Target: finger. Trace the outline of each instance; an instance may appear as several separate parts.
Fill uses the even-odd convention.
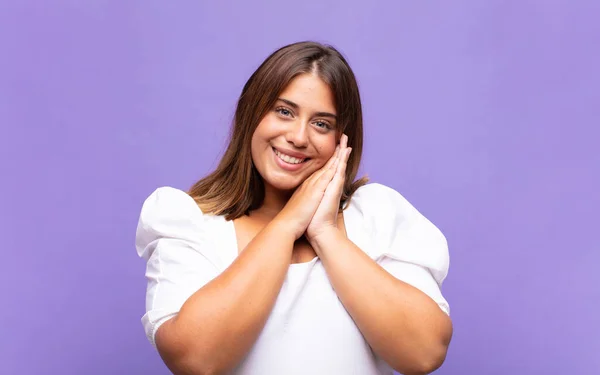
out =
[[[347,166],[347,162],[349,158],[350,154],[352,150],[351,148],[346,148],[344,151],[344,155],[340,158],[339,162],[334,179],[338,183],[343,186],[343,185],[345,178],[345,174]]]
[[[335,175],[339,164],[341,159],[340,158],[336,158],[334,162],[331,166],[331,167],[324,171],[317,181],[317,184],[321,187],[323,191],[327,188],[328,184],[331,182]]]
[[[338,145],[335,150],[333,155],[332,156],[324,166],[315,172],[313,174],[315,180],[317,180],[321,177],[324,172],[333,167],[334,164],[337,158],[339,157],[340,149],[339,145]]]
[[[347,150],[346,155],[343,162],[343,172],[345,175],[345,172],[350,155],[352,151],[352,149],[353,148],[349,147],[345,150]]]
[[[352,152],[352,148],[349,147],[344,150],[344,155],[341,157],[336,169],[335,174],[333,178],[331,183],[336,191],[341,194],[344,187],[344,182],[346,179],[346,167],[348,164],[348,159],[350,156],[350,152]]]
[[[348,137],[349,136],[345,135],[344,146],[344,157],[342,158],[343,160],[343,168],[342,175],[344,175],[346,170],[347,162],[349,159],[350,154],[352,150],[352,148],[350,147],[348,147]]]
[[[332,156],[328,161],[326,165],[323,169],[325,170],[331,167],[335,162],[337,158],[339,158],[340,151],[340,147],[341,146],[337,145],[333,155]]]
[[[325,197],[330,197],[327,199],[331,199],[339,201],[343,192],[344,185],[345,181],[345,175],[347,163],[348,158],[352,148],[346,148],[343,153],[339,160],[334,176],[325,188]]]
[[[339,169],[339,165],[343,162],[346,157],[345,154],[347,149],[345,145],[347,142],[347,136],[343,134],[339,144],[336,148],[336,152],[334,154],[335,159],[334,162],[330,167],[330,168],[323,172],[318,181],[325,180],[328,185],[333,179],[336,175],[336,173]],[[327,185],[324,187],[327,188]]]

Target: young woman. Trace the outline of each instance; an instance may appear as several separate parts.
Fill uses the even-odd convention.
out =
[[[394,189],[355,179],[361,157],[363,136],[361,104],[355,76],[344,58],[333,47],[305,41],[284,47],[270,55],[245,84],[237,105],[231,141],[217,169],[186,192],[170,187],[160,187],[143,203],[136,235],[137,253],[147,261],[146,313],[142,319],[147,336],[171,371],[176,374],[392,374],[392,369],[405,374],[425,374],[437,369],[444,361],[452,333],[448,304],[439,290],[450,266],[447,245],[444,235]]]

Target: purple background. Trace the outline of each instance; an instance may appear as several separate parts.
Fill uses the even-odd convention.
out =
[[[270,52],[284,44],[309,39],[332,43],[346,54],[357,75],[364,100],[366,142],[363,169],[375,181],[395,187],[440,228],[450,241],[451,269],[443,290],[451,305],[455,331],[448,357],[438,374],[600,374],[600,287],[599,190],[600,96],[600,6],[598,1],[498,1],[415,2],[320,1],[280,2],[122,1],[14,1],[0,1],[0,103],[1,237],[0,374],[165,374],[169,373],[146,340],[139,320],[144,311],[145,266],[134,251],[134,233],[142,201],[158,186],[169,185],[185,189],[214,167],[223,149],[238,94],[249,75]]]

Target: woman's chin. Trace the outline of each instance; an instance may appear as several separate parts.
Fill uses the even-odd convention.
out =
[[[303,181],[303,180],[292,178],[288,176],[282,178],[276,178],[268,179],[264,182],[275,190],[280,191],[284,191],[286,192],[295,190]]]

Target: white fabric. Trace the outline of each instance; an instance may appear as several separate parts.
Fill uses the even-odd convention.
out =
[[[374,354],[333,290],[320,260],[316,258],[309,262],[291,265],[274,307],[263,330],[249,353],[232,374],[393,374],[392,369]],[[148,282],[146,298],[146,314],[141,319],[148,339],[155,346],[154,337],[159,326],[177,313],[187,298],[228,267],[237,255],[237,246],[233,222],[225,220],[223,216],[204,215],[191,197],[181,190],[169,187],[161,187],[154,191],[143,204],[136,235],[136,246],[139,256],[147,261],[146,275]],[[449,306],[439,290],[447,274],[449,265],[448,247],[444,235],[395,190],[380,184],[368,184],[357,190],[344,214],[346,230],[350,239],[391,274],[421,290],[435,301],[445,313],[449,314]]]

